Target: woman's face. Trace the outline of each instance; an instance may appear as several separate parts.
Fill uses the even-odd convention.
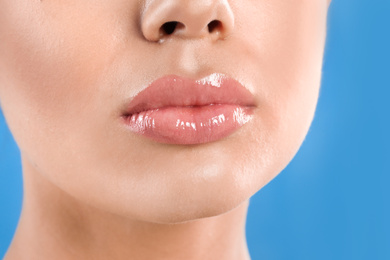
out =
[[[75,0],[30,0],[0,1],[0,104],[10,128],[21,150],[22,156],[38,173],[69,194],[95,207],[127,217],[154,222],[171,223],[218,215],[236,207],[260,189],[283,169],[296,153],[306,134],[313,117],[319,92],[328,0]],[[219,73],[240,81],[250,92],[255,102],[251,120],[225,138],[193,145],[169,144],[143,136],[130,130],[123,122],[123,109],[135,96],[152,82],[167,75],[175,75],[195,80],[214,74]],[[176,21],[180,24],[171,34],[163,33],[163,23]],[[213,20],[219,20],[218,26],[209,32],[202,29]]]

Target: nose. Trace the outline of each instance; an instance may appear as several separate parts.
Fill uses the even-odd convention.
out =
[[[148,41],[157,42],[170,37],[193,38],[200,38],[209,37],[214,40],[223,39],[227,37],[233,31],[234,25],[234,16],[230,6],[227,0],[146,0],[141,18],[141,27],[143,35]]]

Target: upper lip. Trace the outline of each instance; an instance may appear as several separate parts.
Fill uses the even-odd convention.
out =
[[[215,73],[204,78],[197,80],[182,77],[175,75],[170,75],[162,77],[154,81],[146,88],[137,94],[126,107],[125,116],[130,116],[144,111],[164,108],[169,107],[183,107],[202,106],[222,104],[229,104],[250,107],[255,107],[255,99],[251,92],[236,80],[223,74]]]

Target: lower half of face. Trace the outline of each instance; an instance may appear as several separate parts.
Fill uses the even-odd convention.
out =
[[[231,24],[228,38],[219,39],[194,33],[187,35],[185,30],[165,35],[164,40],[156,41],[147,38],[143,21],[148,6],[159,9],[158,2],[117,0],[92,4],[88,1],[71,1],[65,4],[57,1],[0,1],[0,97],[1,107],[24,158],[42,175],[60,188],[81,201],[116,214],[148,221],[167,223],[179,222],[221,214],[237,206],[259,190],[282,170],[296,153],[308,130],[314,114],[320,84],[327,6],[326,0],[194,1],[207,13],[209,8],[229,10],[229,16],[220,18],[220,30],[227,23]],[[161,143],[130,131],[122,122],[123,107],[152,81],[167,75],[175,75],[195,79],[203,78],[214,73],[220,73],[236,79],[249,89],[256,103],[251,120],[226,137],[210,142],[187,145]],[[181,16],[173,19],[190,27],[199,20],[194,13],[171,0],[167,6],[186,14],[186,20]],[[157,24],[171,19],[162,17]]]

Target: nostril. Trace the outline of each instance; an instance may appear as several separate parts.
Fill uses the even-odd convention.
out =
[[[184,27],[185,26],[181,23],[176,21],[171,21],[163,24],[160,29],[160,32],[165,35],[171,35],[176,30]]]
[[[215,20],[211,21],[208,25],[208,29],[209,33],[213,33],[215,31],[221,31],[222,29],[222,24],[221,22],[217,20]]]
[[[165,23],[160,27],[159,32],[160,30],[160,36],[169,35],[173,34],[176,31],[182,30],[186,27],[185,26],[183,23],[176,21],[170,21]],[[223,25],[221,21],[217,20],[212,20],[212,21],[208,23],[207,28],[209,33],[222,32],[223,28]]]
[[[173,33],[175,30],[177,26],[178,22],[173,21],[171,22],[167,22],[163,24],[160,30],[165,34],[169,35]]]

